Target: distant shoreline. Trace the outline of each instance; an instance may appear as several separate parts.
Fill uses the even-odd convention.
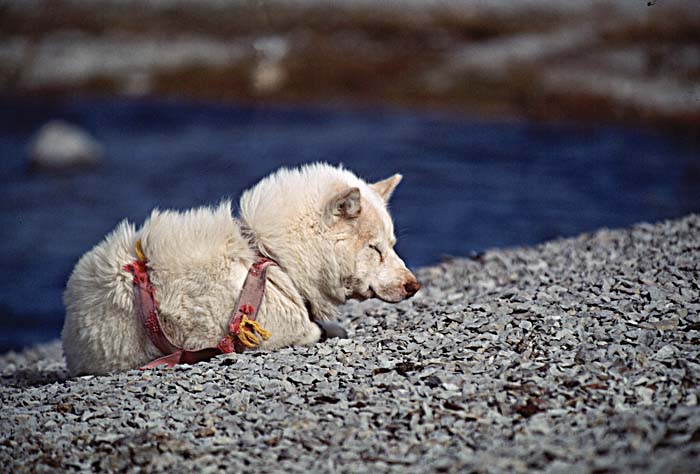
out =
[[[700,127],[700,10],[686,2],[667,0],[648,7],[645,1],[613,0],[589,3],[553,2],[429,2],[397,1],[382,3],[358,1],[166,2],[91,1],[37,2],[28,7],[9,3],[0,19],[0,95],[21,97],[108,94],[244,101],[255,103],[342,103],[394,105],[472,113],[487,117],[525,117],[549,120],[572,119],[588,122],[644,124],[697,131]]]

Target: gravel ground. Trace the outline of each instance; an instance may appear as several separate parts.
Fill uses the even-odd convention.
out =
[[[66,380],[58,342],[0,358],[0,471],[129,470],[188,472],[250,469],[266,472],[567,472],[696,472],[700,463],[700,285],[700,215],[616,232],[607,230],[529,248],[493,251],[470,259],[454,260],[418,271],[425,287],[414,299],[394,306],[377,303],[350,304],[343,313],[352,338],[326,342],[313,347],[221,357],[200,365]]]

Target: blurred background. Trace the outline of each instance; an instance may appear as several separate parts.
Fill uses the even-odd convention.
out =
[[[510,0],[148,0],[0,0],[0,270],[4,276],[0,296],[0,352],[59,337],[63,319],[61,293],[75,261],[124,218],[140,223],[154,207],[183,209],[233,198],[276,168],[315,161],[342,163],[370,181],[401,172],[405,178],[392,200],[401,254],[412,268],[434,264],[447,257],[471,257],[488,248],[527,245],[596,229],[666,219],[700,211],[700,2],[693,0]]]

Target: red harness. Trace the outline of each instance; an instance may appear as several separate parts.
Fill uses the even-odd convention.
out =
[[[154,288],[148,274],[148,261],[141,249],[140,240],[136,246],[139,259],[123,267],[133,275],[134,300],[137,311],[152,343],[165,355],[145,365],[140,369],[147,369],[162,365],[172,366],[183,363],[190,364],[207,360],[222,353],[241,352],[248,348],[257,347],[261,342],[259,338],[267,340],[270,334],[255,321],[262,300],[266,282],[266,273],[269,266],[277,263],[262,256],[250,267],[237,303],[237,310],[233,312],[229,321],[229,334],[220,340],[217,346],[193,351],[183,349],[173,344],[164,332],[159,317],[159,307]]]

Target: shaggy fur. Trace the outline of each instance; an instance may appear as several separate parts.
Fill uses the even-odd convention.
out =
[[[369,185],[349,171],[324,164],[314,164],[298,169],[281,169],[244,193],[240,201],[240,220],[233,218],[230,202],[183,212],[155,210],[139,230],[125,220],[99,244],[80,259],[69,280],[64,296],[66,315],[62,336],[67,366],[72,375],[90,373],[99,374],[138,367],[163,355],[151,342],[134,307],[132,277],[122,266],[137,259],[135,247],[138,238],[149,261],[149,273],[157,293],[164,330],[175,345],[192,350],[214,346],[227,332],[227,324],[249,268],[259,253],[279,263],[268,270],[268,283],[257,321],[273,335],[260,346],[265,350],[317,342],[322,335],[318,322],[334,317],[336,306],[351,298],[378,297],[393,303],[412,296],[420,286],[393,250],[395,236],[386,204],[401,175]]]

